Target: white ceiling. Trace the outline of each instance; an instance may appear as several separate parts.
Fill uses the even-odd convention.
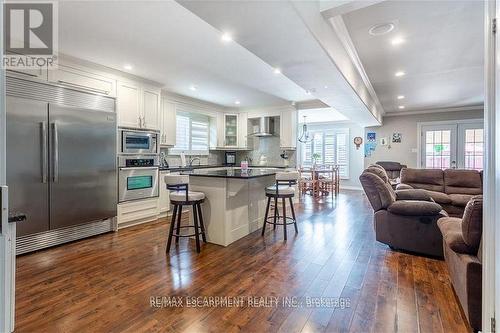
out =
[[[334,108],[352,120],[367,126],[379,125],[379,116],[372,113],[374,107],[367,102],[369,98],[359,93],[361,85],[351,80],[355,75],[351,75],[349,67],[346,72],[346,63],[339,63],[334,56],[345,53],[340,43],[328,43],[336,38],[332,29],[321,14],[318,1],[252,1],[248,0],[228,1],[199,1],[177,0],[184,6],[217,29],[234,31],[236,41],[264,61],[282,69],[283,74],[303,88],[312,91],[311,96]]]
[[[484,100],[483,75],[483,21],[484,3],[480,1],[385,1],[380,3],[344,14],[343,18],[363,66],[385,111],[390,112],[407,112],[421,110],[456,108],[482,105]],[[385,35],[372,37],[367,31],[374,25],[386,22],[395,23],[395,30]],[[396,46],[391,44],[391,39],[396,37],[404,38],[406,42]],[[394,73],[400,70],[406,71],[406,76],[395,78]],[[404,95],[405,99],[398,101],[396,95]],[[398,109],[399,104],[405,106],[404,110]]]
[[[133,64],[131,73],[161,83],[166,89],[176,93],[222,105],[235,107],[235,100],[241,101],[240,107],[250,107],[282,105],[292,101],[301,101],[311,99],[305,90],[283,75],[273,74],[273,67],[262,60],[237,43],[231,42],[226,44],[221,41],[221,32],[216,29],[174,1],[59,1],[59,51],[64,54],[101,64],[122,71],[125,64]],[[196,91],[189,90],[192,85],[197,87]]]
[[[334,109],[332,108],[322,108],[320,109],[315,109],[299,110],[299,123],[304,123],[304,116],[306,116],[305,123],[322,123],[329,122],[344,121],[348,119],[346,117]]]

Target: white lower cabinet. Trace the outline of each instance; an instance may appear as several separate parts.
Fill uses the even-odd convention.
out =
[[[149,199],[126,202],[118,205],[117,209],[117,213],[118,229],[155,220],[158,218],[159,212],[159,198],[153,198]]]
[[[167,171],[161,171],[160,173],[159,186],[159,211],[160,217],[165,217],[170,209],[169,190],[167,190],[164,180],[165,175],[169,174],[171,172]]]

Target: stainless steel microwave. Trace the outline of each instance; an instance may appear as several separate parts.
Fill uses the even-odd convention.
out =
[[[158,139],[159,133],[158,131],[129,129],[125,128],[120,128],[119,132],[121,144],[120,154],[158,154]]]

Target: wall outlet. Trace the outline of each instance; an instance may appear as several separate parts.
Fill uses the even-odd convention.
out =
[[[418,149],[416,148],[411,148],[411,153],[418,153]]]

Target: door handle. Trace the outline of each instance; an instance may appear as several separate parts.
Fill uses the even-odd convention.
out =
[[[53,182],[58,182],[59,174],[59,158],[58,145],[59,141],[58,136],[58,129],[57,124],[55,121],[52,125],[53,129],[53,178]]]
[[[47,126],[46,122],[42,122],[40,123],[41,129],[41,141],[42,139],[41,147],[41,151],[42,157],[41,155],[42,163],[42,183],[47,183],[48,179],[47,172],[48,174],[48,149]]]
[[[10,214],[9,213],[8,221],[9,223],[20,222],[27,220],[27,218],[26,214],[22,213],[17,213],[12,215]]]

